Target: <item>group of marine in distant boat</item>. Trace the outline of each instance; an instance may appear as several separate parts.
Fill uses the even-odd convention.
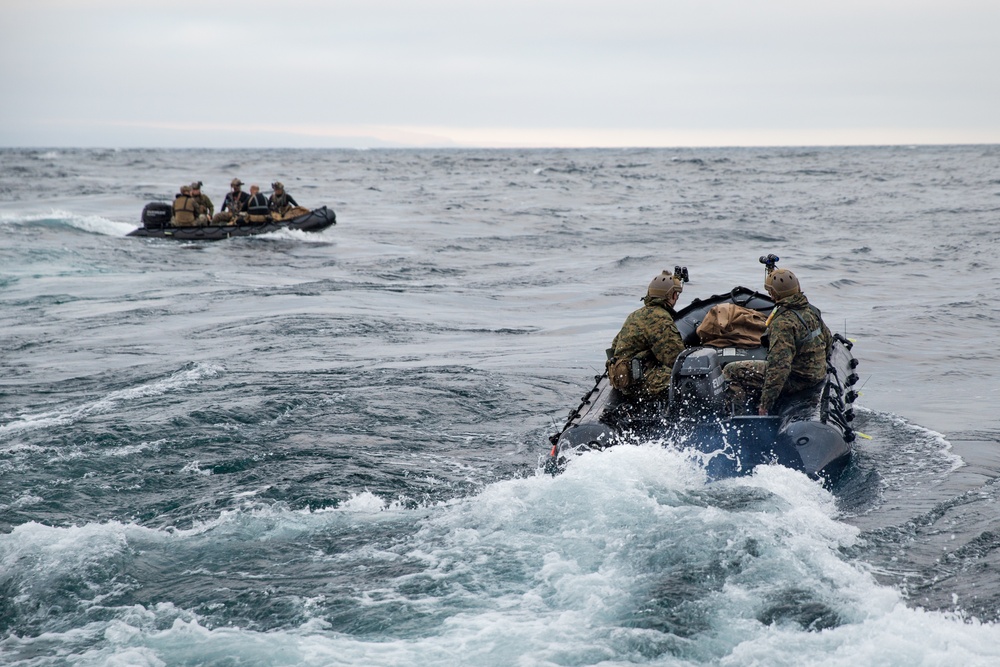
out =
[[[269,221],[295,217],[309,211],[303,208],[286,192],[282,183],[278,181],[271,183],[272,192],[271,196],[265,196],[256,184],[251,184],[249,194],[242,191],[243,182],[238,178],[231,180],[231,190],[226,194],[220,211],[216,214],[211,199],[201,191],[202,181],[197,181],[181,187],[172,204],[173,216],[173,225],[179,227],[237,224],[242,219],[253,224],[263,224]]]
[[[243,182],[238,178],[231,180],[231,190],[226,195],[220,210],[216,212],[210,198],[202,192],[202,182],[198,181],[182,186],[172,203],[160,201],[147,203],[142,212],[143,226],[130,232],[129,236],[183,240],[219,240],[237,236],[257,235],[281,229],[292,229],[308,232],[320,231],[336,223],[336,214],[325,206],[311,210],[298,204],[279,180],[271,183],[272,193],[267,197],[256,184],[251,185],[249,193],[242,191]]]

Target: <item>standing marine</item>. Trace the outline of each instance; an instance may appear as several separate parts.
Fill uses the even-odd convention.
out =
[[[765,335],[768,349],[766,361],[737,361],[726,365],[723,370],[729,396],[737,413],[752,412],[755,402],[757,415],[778,414],[787,396],[818,393],[827,375],[828,355],[833,339],[830,331],[823,321],[820,310],[811,304],[801,290],[799,282],[792,271],[775,267],[778,257],[770,255],[759,260],[766,265],[765,288],[776,305],[768,319]]]
[[[615,337],[608,352],[607,368],[611,385],[631,398],[647,397],[657,399],[666,399],[674,362],[685,346],[675,323],[676,313],[674,309],[688,276],[686,267],[676,267],[673,274],[664,271],[650,282],[643,300],[644,306],[629,314],[619,332]]]

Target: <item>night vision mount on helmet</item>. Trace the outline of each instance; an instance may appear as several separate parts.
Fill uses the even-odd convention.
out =
[[[766,291],[777,300],[793,295],[801,291],[800,283],[794,273],[788,269],[778,268],[776,265],[780,258],[773,254],[759,257],[759,262],[765,265],[765,278],[764,283]]]
[[[683,290],[683,284],[689,281],[689,275],[687,267],[675,266],[673,274],[669,274],[667,270],[663,270],[660,275],[653,278],[647,289],[647,297],[658,298],[667,298],[674,294],[680,294]]]

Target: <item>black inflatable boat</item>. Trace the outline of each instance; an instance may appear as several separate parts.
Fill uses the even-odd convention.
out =
[[[596,377],[596,383],[570,415],[562,430],[551,437],[552,449],[545,470],[559,472],[573,453],[627,443],[661,440],[667,445],[699,453],[711,479],[746,475],[758,464],[778,463],[816,477],[834,479],[850,460],[855,433],[851,427],[858,363],[851,353],[852,343],[839,333],[834,335],[825,382],[809,396],[788,398],[778,406],[778,414],[771,416],[735,416],[726,402],[722,367],[735,360],[767,358],[764,347],[738,348],[702,347],[696,329],[713,306],[729,302],[767,314],[775,307],[772,298],[741,286],[728,293],[693,302],[678,312],[676,325],[687,347],[677,359],[673,368],[668,401],[635,405],[609,384],[607,373]]]
[[[247,236],[267,233],[282,229],[294,229],[306,232],[317,232],[336,224],[336,216],[333,210],[323,207],[289,219],[259,223],[251,223],[242,219],[231,225],[211,225],[192,227],[187,226],[179,227],[172,225],[172,206],[165,202],[152,202],[143,209],[142,216],[143,226],[129,232],[128,236],[182,240],[220,240],[240,236]]]

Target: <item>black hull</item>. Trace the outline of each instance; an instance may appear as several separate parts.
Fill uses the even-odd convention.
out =
[[[570,453],[609,447],[621,443],[662,439],[666,445],[703,452],[709,478],[725,478],[750,473],[756,465],[775,463],[799,470],[813,477],[835,478],[851,459],[854,433],[850,426],[853,415],[852,404],[857,395],[851,387],[858,381],[850,342],[838,335],[833,342],[826,380],[815,390],[783,400],[774,416],[735,416],[722,409],[721,367],[733,360],[767,358],[764,348],[739,349],[689,348],[676,362],[669,401],[639,405],[625,401],[621,393],[611,387],[606,374],[596,377],[596,384],[571,413],[563,429],[551,438],[553,448],[546,469],[553,473],[561,469]],[[712,306],[730,301],[768,314],[775,304],[769,297],[739,286],[730,293],[697,300],[678,312],[676,324],[686,345],[698,346],[697,327]],[[708,370],[704,373],[705,400],[675,394],[675,388],[699,382],[700,369],[711,369],[716,382],[710,382]]]
[[[258,235],[284,229],[294,229],[306,232],[319,232],[337,223],[334,211],[324,206],[292,219],[257,224],[247,223],[240,223],[233,225],[212,225],[193,227],[181,227],[169,226],[157,228],[140,227],[130,232],[128,236],[151,238],[162,238],[186,241],[199,241],[222,240],[234,237]]]

